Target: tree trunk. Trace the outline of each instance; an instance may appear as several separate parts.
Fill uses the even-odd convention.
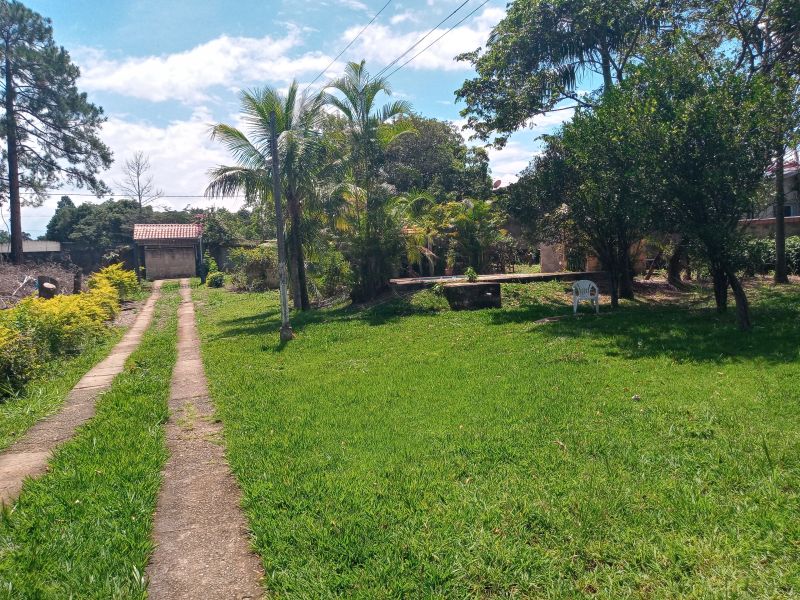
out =
[[[611,70],[611,60],[608,51],[604,48],[601,52],[601,59],[602,71],[604,86],[604,93],[609,92],[613,87],[613,82]]]
[[[684,289],[685,287],[681,278],[681,273],[684,262],[684,257],[686,253],[686,244],[685,239],[681,238],[675,247],[668,261],[667,276],[668,283],[677,289]]]
[[[619,271],[617,267],[609,263],[606,269],[609,274],[610,294],[611,306],[613,310],[619,307]]]
[[[295,309],[308,310],[310,306],[307,287],[303,248],[302,247],[301,220],[299,203],[294,190],[289,189],[287,195],[287,202],[290,215],[290,231],[289,235],[290,259],[293,301]]]
[[[749,310],[749,303],[744,289],[735,272],[730,266],[726,266],[725,272],[733,292],[736,304],[738,325],[741,330],[746,331],[750,330],[752,326]]]
[[[622,268],[620,274],[619,296],[625,299],[632,300],[634,299],[633,278],[633,268],[630,257],[630,253],[627,249],[622,258]]]
[[[784,211],[785,201],[784,178],[784,151],[782,147],[777,152],[778,156],[776,161],[775,180],[776,183],[774,209],[775,219],[776,266],[774,279],[775,283],[782,284],[789,283],[786,259],[785,244],[785,230]]]
[[[11,260],[16,266],[23,263],[23,244],[21,218],[21,206],[19,176],[18,151],[14,98],[15,93],[12,76],[9,46],[6,42],[5,55],[5,107],[7,127],[7,142],[11,233]]]
[[[714,290],[717,312],[719,313],[723,313],[727,310],[728,296],[728,278],[724,269],[720,266],[712,266],[712,273],[714,285]]]

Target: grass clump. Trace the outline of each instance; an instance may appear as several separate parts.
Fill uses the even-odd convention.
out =
[[[689,306],[628,303],[612,314],[574,318],[564,301],[524,297],[508,308],[475,312],[435,310],[406,298],[362,311],[343,308],[292,315],[296,340],[279,345],[277,295],[233,295],[219,290],[197,290],[204,361],[225,434],[229,460],[243,490],[243,503],[267,574],[266,588],[277,597],[451,597],[646,598],[789,597],[800,593],[800,530],[796,516],[800,500],[800,357],[800,288],[764,288],[753,296],[754,332],[742,336],[732,315],[718,316],[708,303]],[[570,315],[556,322],[536,323],[552,314]]]
[[[176,357],[176,293],[167,293],[157,306],[156,321],[163,325],[151,328],[110,389],[98,401],[96,416],[54,454],[48,473],[39,479],[27,482],[15,507],[0,515],[0,598],[144,598],[147,591],[143,573],[152,549],[151,536],[152,518],[161,481],[160,473],[167,457],[162,426],[168,416],[167,402],[171,373]]]

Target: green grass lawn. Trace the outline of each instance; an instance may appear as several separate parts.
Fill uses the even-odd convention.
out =
[[[506,309],[451,313],[429,292],[367,310],[333,309],[292,316],[297,339],[278,345],[278,312],[275,294],[238,295],[219,290],[197,289],[200,327],[209,382],[224,426],[229,459],[244,492],[244,504],[267,575],[266,586],[274,597],[436,598],[497,597],[559,598],[792,597],[800,593],[800,288],[762,288],[753,294],[755,331],[740,335],[732,314],[719,318],[703,298],[685,306],[628,303],[616,313],[536,323],[540,318],[571,313],[553,286],[505,288]]]
[[[26,484],[15,508],[0,513],[0,598],[142,598],[146,596],[144,569],[152,549],[150,535],[162,468],[167,456],[162,424],[167,420],[167,401],[172,370],[176,356],[176,330],[177,286],[164,286],[164,295],[158,304],[153,324],[110,389],[98,399],[97,415],[79,430],[75,438],[57,450],[47,475]]]
[[[42,374],[32,381],[18,394],[10,398],[0,400],[0,450],[5,449],[24,434],[30,427],[43,418],[55,412],[61,407],[69,392],[85,373],[109,353],[111,349],[121,338],[125,332],[124,328],[116,327],[110,330],[108,336],[96,343],[92,344],[77,356],[66,357],[51,361]]]

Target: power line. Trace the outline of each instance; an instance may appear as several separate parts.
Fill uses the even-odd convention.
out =
[[[413,44],[408,49],[379,71],[371,80],[375,80],[379,78],[393,66],[405,57],[409,53],[432,34],[436,30],[464,7],[471,0],[464,0],[463,2],[423,36]]]
[[[453,25],[424,48],[388,74],[386,77],[389,78],[399,71],[407,65],[429,49],[465,21],[473,15],[491,0],[485,0],[465,16]]]
[[[372,18],[358,33],[339,53],[306,87],[303,92],[305,94],[312,85],[324,75],[327,71],[355,42],[375,21],[386,8],[388,7],[392,0],[388,0],[383,6]]]
[[[245,195],[214,196],[198,195],[176,194],[163,194],[155,200],[174,198],[211,199],[244,199]],[[20,195],[35,196],[58,196],[81,197],[89,197],[100,198],[96,194],[86,193],[77,193],[65,191],[53,191],[40,194],[37,194],[33,192],[20,192]],[[114,194],[108,194],[109,198],[114,197]]]

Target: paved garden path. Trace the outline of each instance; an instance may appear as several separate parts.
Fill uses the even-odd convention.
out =
[[[161,282],[155,282],[153,291],[131,327],[106,358],[85,374],[68,395],[61,411],[37,423],[20,439],[0,454],[0,503],[12,503],[18,496],[26,477],[38,477],[45,472],[53,450],[62,443],[72,438],[77,428],[93,417],[97,397],[110,388],[115,377],[122,372],[126,360],[138,346],[152,319],[156,303],[160,295]]]
[[[188,280],[181,280],[182,301],[178,314],[178,356],[171,384],[170,417],[166,430],[170,456],[163,474],[164,479],[156,511],[153,536],[156,547],[147,571],[150,599],[229,599],[260,598],[262,594],[260,583],[262,576],[260,560],[251,551],[247,523],[239,508],[240,492],[226,462],[221,441],[221,426],[213,421],[213,406],[209,398],[199,348],[199,342]]]

